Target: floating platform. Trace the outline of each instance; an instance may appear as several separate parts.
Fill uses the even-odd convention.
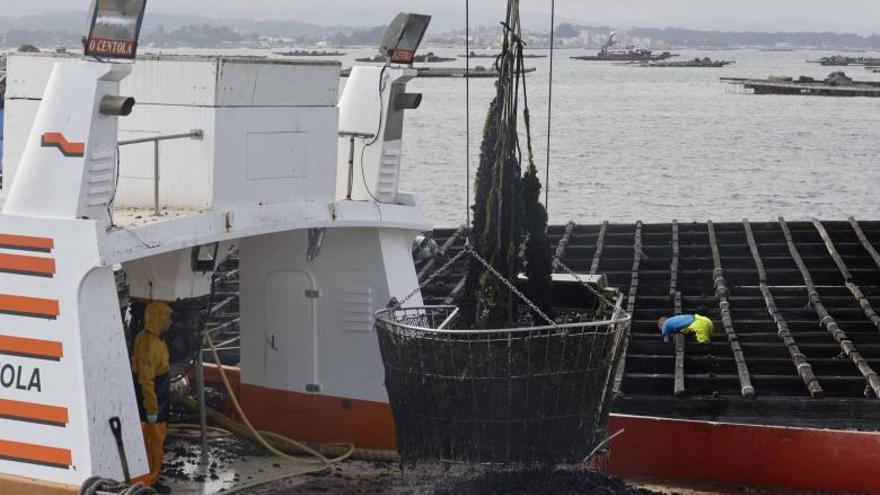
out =
[[[609,284],[625,294],[633,321],[624,367],[617,377],[614,413],[749,424],[880,431],[880,409],[876,398],[880,383],[873,369],[880,369],[880,319],[872,308],[880,308],[880,258],[874,246],[880,245],[880,222],[850,222],[699,223],[686,224],[570,225],[552,227],[549,233],[559,259],[578,273],[606,274]],[[695,312],[712,318],[716,327],[712,344],[702,346],[691,339],[678,345],[664,344],[655,323],[660,316]],[[464,266],[459,266],[422,290],[426,304],[454,304],[463,286]],[[439,230],[434,234],[443,256],[417,265],[422,281],[447,257],[456,254],[465,244],[461,231]]]
[[[294,50],[296,51],[279,52],[275,52],[275,55],[290,57],[339,57],[347,55],[346,53],[336,51],[332,52],[328,51],[320,51]]]
[[[472,68],[469,70],[462,68],[435,68],[417,67],[418,74],[417,77],[426,78],[495,78],[499,77],[499,73],[495,68],[488,69],[481,67]],[[341,70],[341,77],[348,77],[351,72],[350,68]],[[536,72],[536,68],[527,68],[522,72],[526,74]]]
[[[428,54],[415,56],[413,61],[417,63],[442,63],[455,61],[456,57],[442,57],[430,52],[426,53]],[[356,58],[356,62],[369,63],[385,63],[387,58],[383,55],[377,55],[373,57]]]
[[[837,55],[835,56],[825,57],[815,60],[808,60],[807,63],[819,64],[825,66],[880,66],[880,58],[862,57],[852,57]]]
[[[840,82],[827,79],[823,81],[803,76],[798,79],[777,77],[765,79],[733,78],[721,78],[722,82],[738,85],[757,94],[798,95],[845,97],[880,97],[880,82],[844,80]]]
[[[611,52],[607,54],[602,54],[583,56],[577,56],[569,57],[574,60],[587,61],[620,62],[640,62],[663,61],[680,55],[668,52],[664,52],[658,55],[653,55],[649,50],[640,50],[622,54]]]
[[[638,65],[641,67],[674,68],[721,68],[730,65],[735,64],[735,61],[719,60],[713,60],[707,57],[702,59],[696,58],[685,61],[656,61],[644,62]]]
[[[501,54],[488,54],[471,52],[470,55],[459,55],[460,58],[481,59],[497,59]],[[547,55],[533,54],[523,54],[521,58],[528,59],[534,59],[547,58]]]

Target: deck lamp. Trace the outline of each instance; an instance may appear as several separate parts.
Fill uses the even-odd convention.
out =
[[[419,14],[400,13],[394,19],[387,30],[382,44],[379,51],[387,57],[387,62],[393,64],[401,64],[412,65],[417,51],[423,39],[431,20],[431,16]]]
[[[98,58],[108,58],[133,60],[136,56],[139,38],[147,0],[93,0],[89,13],[89,31],[87,37],[83,38],[85,56],[90,56]]]
[[[214,243],[193,247],[191,254],[191,268],[194,273],[205,273],[215,271],[217,264],[217,258],[219,246],[219,243]]]

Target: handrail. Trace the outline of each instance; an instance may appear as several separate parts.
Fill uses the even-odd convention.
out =
[[[154,143],[154,216],[160,216],[159,199],[160,163],[159,142],[164,141],[182,139],[191,139],[200,140],[204,139],[204,131],[199,129],[195,129],[187,133],[174,134],[118,141],[118,146],[123,146],[148,143]]]

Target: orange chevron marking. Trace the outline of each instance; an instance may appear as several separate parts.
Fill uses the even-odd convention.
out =
[[[72,465],[72,454],[70,450],[23,443],[0,440],[0,459],[46,466],[67,469]]]
[[[9,234],[0,234],[0,248],[9,249],[13,249],[29,251],[50,252],[54,247],[54,240],[50,238],[24,236]]]
[[[63,427],[67,425],[69,418],[68,408],[52,406],[16,401],[0,399],[0,417],[6,418],[19,421],[31,422]]]
[[[57,147],[65,157],[83,157],[85,152],[85,143],[76,143],[68,141],[60,132],[48,132],[43,134],[42,139],[42,147]]]
[[[55,260],[51,258],[5,254],[0,254],[0,272],[4,272],[45,277],[52,277],[56,272],[56,267]]]
[[[56,319],[59,314],[59,304],[57,300],[44,299],[28,297],[0,294],[0,313],[4,313],[21,316],[52,319]]]
[[[39,359],[43,359],[57,361],[63,357],[63,346],[61,342],[23,338],[4,336],[0,335],[0,354]]]

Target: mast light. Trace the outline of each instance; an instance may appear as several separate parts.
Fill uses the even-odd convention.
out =
[[[386,32],[380,51],[387,59],[388,63],[412,65],[416,54],[431,20],[431,16],[419,14],[399,13],[392,22]]]
[[[140,33],[146,5],[146,0],[93,0],[89,13],[89,31],[87,36],[84,40],[84,55],[96,57],[133,60],[136,56]]]

